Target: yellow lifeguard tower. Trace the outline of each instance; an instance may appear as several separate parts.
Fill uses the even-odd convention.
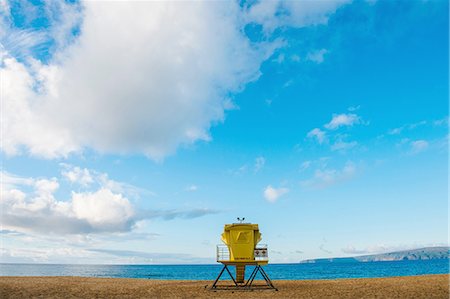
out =
[[[225,224],[221,238],[225,245],[217,245],[217,261],[223,264],[224,266],[210,289],[218,289],[241,288],[245,289],[260,288],[276,289],[270,279],[261,266],[268,265],[268,254],[267,245],[258,244],[261,240],[261,234],[259,230],[258,224],[244,223],[245,218],[237,218],[240,223]],[[219,286],[218,281],[226,269],[234,284],[231,286]],[[258,273],[260,273],[267,285],[252,285]],[[255,266],[247,281],[245,279],[245,274],[246,266]],[[227,266],[235,266],[235,278]]]

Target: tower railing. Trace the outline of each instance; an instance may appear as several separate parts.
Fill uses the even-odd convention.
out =
[[[230,260],[230,253],[229,249],[227,245],[219,244],[221,245],[217,245],[216,250],[216,258],[217,262],[229,262]],[[254,248],[254,253],[255,261],[268,261],[268,248],[267,244],[259,244]]]
[[[216,258],[217,262],[227,261],[230,261],[230,254],[228,246],[224,245],[217,245],[216,251],[217,255],[216,254],[217,260]]]
[[[268,248],[267,244],[259,244],[255,247],[254,252],[255,260],[258,261],[268,261]]]

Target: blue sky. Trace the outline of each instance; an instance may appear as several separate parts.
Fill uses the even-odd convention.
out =
[[[448,3],[444,1],[386,1],[198,3],[109,3],[42,1],[9,1],[1,2],[2,110],[2,213],[1,222],[2,262],[83,263],[212,263],[224,224],[241,217],[260,225],[264,243],[269,243],[271,262],[296,262],[302,259],[376,253],[410,248],[448,244]]]

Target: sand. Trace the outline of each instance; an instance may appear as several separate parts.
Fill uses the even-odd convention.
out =
[[[206,285],[211,285],[212,281],[178,281],[135,279],[98,278],[72,277],[0,277],[0,298],[7,298],[213,298],[221,297],[229,298],[377,298],[449,298],[449,275],[426,275],[420,276],[362,279],[273,281],[279,291],[269,290],[241,291],[221,290],[216,292],[205,289]]]

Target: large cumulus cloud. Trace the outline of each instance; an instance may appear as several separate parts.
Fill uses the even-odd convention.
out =
[[[160,159],[173,152],[181,144],[189,144],[199,140],[210,140],[209,129],[212,124],[223,121],[226,109],[230,107],[230,95],[243,89],[245,85],[259,77],[261,64],[282,43],[270,37],[270,32],[281,26],[303,26],[326,22],[327,16],[340,5],[335,2],[324,2],[317,6],[305,1],[295,5],[277,2],[241,6],[235,2],[100,2],[89,1],[74,7],[67,5],[58,9],[71,12],[59,15],[57,25],[50,28],[45,34],[10,30],[9,38],[3,38],[2,59],[3,149],[7,154],[17,154],[26,151],[34,155],[50,158],[64,156],[88,148],[102,152],[125,153],[143,153],[154,159]],[[45,59],[19,48],[36,47],[42,36],[52,36],[53,46],[50,59]],[[261,25],[266,32],[266,37],[254,42],[249,39],[244,29],[247,24]],[[49,0],[44,3],[54,11],[50,17],[54,19],[59,6]],[[11,35],[26,36],[17,48]],[[75,28],[76,35],[68,34]]]

